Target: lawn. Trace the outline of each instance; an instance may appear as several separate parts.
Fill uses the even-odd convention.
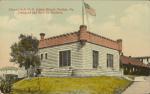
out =
[[[44,77],[38,78],[33,78],[29,80],[25,79],[18,82],[13,85],[13,94],[116,94],[116,92],[124,90],[131,82],[122,78],[117,77],[113,77],[101,76],[100,77],[96,77],[78,78],[48,78]]]

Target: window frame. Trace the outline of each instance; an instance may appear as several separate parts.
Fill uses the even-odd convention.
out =
[[[92,68],[98,68],[99,64],[99,51],[93,50],[92,51],[92,57],[93,59]],[[96,55],[98,56],[93,56]],[[95,61],[95,59],[96,59],[96,60]]]
[[[107,68],[114,68],[114,55],[112,54],[107,54]]]
[[[45,60],[49,59],[48,58],[48,53],[47,52],[43,55],[45,56]]]
[[[43,54],[41,52],[40,57],[40,59],[43,60]]]
[[[59,51],[59,67],[66,67],[71,66],[71,50],[62,50],[64,51]],[[66,59],[66,63],[65,61]],[[64,55],[65,55],[65,56],[64,57]]]

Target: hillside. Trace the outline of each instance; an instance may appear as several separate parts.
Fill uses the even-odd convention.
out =
[[[13,85],[13,94],[113,94],[124,89],[125,88],[129,85],[130,81],[126,80],[122,78],[114,77],[100,76],[102,77],[96,77],[78,78],[45,78],[47,77],[39,78],[33,78],[29,80],[25,79],[18,82]]]

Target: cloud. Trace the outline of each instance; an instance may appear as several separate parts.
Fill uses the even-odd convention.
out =
[[[116,33],[114,32],[118,33],[122,31],[120,26],[118,26],[115,22],[111,21],[107,21],[109,22],[106,22],[100,25],[100,31],[110,33],[111,32]]]
[[[72,24],[77,24],[78,25],[82,23],[82,17],[79,15],[73,15],[69,17],[68,16],[67,21]]]
[[[127,54],[136,56],[145,55],[150,55],[149,52],[150,54],[150,43],[147,41],[150,41],[150,37],[146,36],[149,34],[150,27],[149,29],[150,22],[147,20],[149,20],[150,12],[150,7],[145,3],[141,4],[135,4],[128,7],[124,12],[122,17],[120,17],[120,27],[125,31],[124,34],[126,34],[121,36],[124,38],[124,50]]]
[[[42,26],[46,25],[50,23],[51,20],[52,22],[52,15],[49,14],[49,15],[44,14],[40,15],[28,15],[18,14],[15,12],[13,16],[15,17],[10,17],[13,15],[8,16],[10,15],[6,16],[0,16],[0,20],[1,20],[0,24],[0,28],[3,29],[5,29],[5,31],[10,31],[8,32],[14,31],[18,32],[19,31],[20,33],[20,29],[22,33],[25,29],[29,30],[27,29],[31,29],[39,27],[44,27]]]
[[[107,22],[96,24],[98,25],[92,24],[91,24],[90,28],[91,26],[90,31],[98,34],[104,36],[108,37],[108,38],[116,40],[116,39],[121,38],[121,33],[123,33],[122,29],[118,24],[117,26],[116,22],[112,21],[107,21]]]
[[[77,25],[81,25],[83,20],[83,19],[81,15],[74,14],[72,15],[68,17],[67,17],[66,21],[71,24]],[[86,16],[85,14],[84,18],[85,24],[92,24],[94,21],[94,17],[93,19],[90,15]],[[88,21],[87,22],[87,20],[88,20]]]
[[[150,13],[150,7],[146,4],[136,4],[134,5],[133,5],[129,7],[124,11],[123,15],[120,19],[120,23],[123,28],[124,26],[124,29],[132,29],[137,30],[141,29],[140,30],[145,28],[145,26],[140,26],[143,25],[148,24],[149,21],[146,21],[149,19]]]
[[[109,18],[114,20],[115,18],[116,20],[116,16],[114,14],[110,16],[109,17]]]

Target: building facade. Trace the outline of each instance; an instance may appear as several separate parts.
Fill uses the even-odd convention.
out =
[[[116,41],[112,40],[96,34],[87,31],[87,27],[85,25],[81,25],[79,29],[79,31],[67,34],[59,35],[61,36],[56,36],[49,38],[44,39],[45,34],[43,33],[39,34],[41,35],[41,39],[39,45],[39,54],[41,58],[41,63],[42,75],[45,76],[90,76],[109,75],[120,75],[122,74],[119,67],[120,54],[122,50],[122,40],[120,39]]]

